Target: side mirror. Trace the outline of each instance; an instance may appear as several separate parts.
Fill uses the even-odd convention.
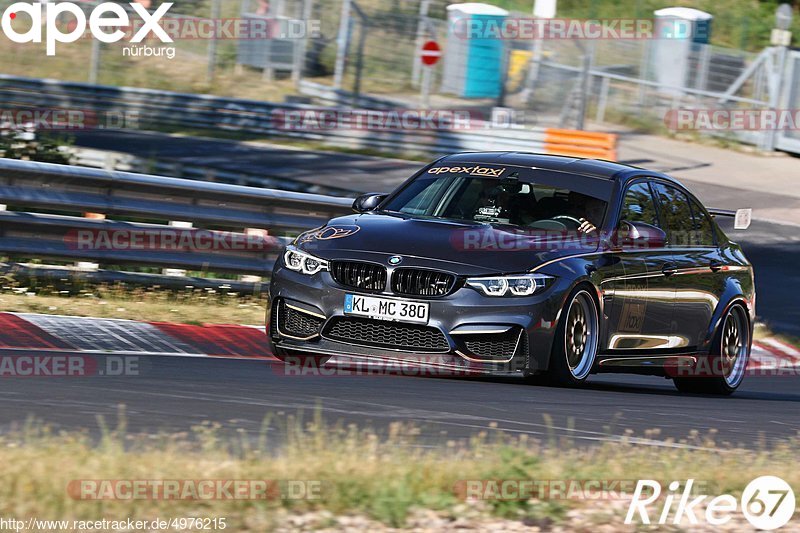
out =
[[[629,250],[661,248],[665,246],[667,241],[667,235],[662,229],[652,225],[641,222],[633,222],[622,220],[619,225],[614,241],[614,247],[618,249]]]
[[[377,193],[367,193],[356,198],[352,205],[353,210],[358,213],[363,213],[372,211],[386,198],[387,194]]]

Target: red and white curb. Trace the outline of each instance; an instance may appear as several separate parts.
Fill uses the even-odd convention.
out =
[[[210,325],[204,326],[154,322],[142,322],[120,319],[107,319],[21,313],[0,313],[0,350],[29,350],[76,352],[91,354],[109,354],[113,353],[234,358],[274,359],[267,345],[264,329],[250,326],[228,325]]]
[[[264,327],[233,325],[195,325],[158,322],[143,322],[121,319],[108,319],[22,313],[0,313],[0,350],[34,350],[46,352],[77,352],[89,354],[135,354],[275,360],[267,345]],[[754,342],[748,370],[757,373],[779,369],[800,369],[800,349],[772,337]]]
[[[793,369],[800,369],[800,350],[790,344],[774,338],[770,337],[754,341],[751,352],[751,359],[747,369],[753,371]]]

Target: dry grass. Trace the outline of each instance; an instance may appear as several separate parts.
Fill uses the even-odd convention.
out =
[[[209,83],[206,78],[207,60],[203,53],[196,54],[180,48],[185,43],[181,43],[173,60],[161,57],[122,57],[122,45],[108,45],[104,47],[98,83],[103,85],[137,87],[192,93],[213,94],[222,96],[278,102],[283,100],[286,95],[297,93],[294,84],[288,79],[264,80],[262,72],[244,67],[240,69],[221,65],[213,82]],[[50,78],[68,81],[87,82],[89,78],[89,59],[91,55],[91,42],[87,39],[59,47],[56,56],[46,56],[44,47],[33,43],[19,44],[7,42],[0,49],[0,59],[5,74],[37,78]]]
[[[61,292],[47,287],[33,291],[26,287],[4,288],[0,293],[0,309],[6,312],[20,312],[106,318],[110,318],[195,324],[237,324],[258,325],[263,324],[267,305],[265,296],[243,296],[233,293],[220,293],[209,290],[168,291],[151,288],[127,288],[112,286],[86,287],[78,292]]]
[[[468,507],[452,490],[459,480],[614,480],[656,479],[664,481],[693,479],[703,482],[705,494],[740,493],[748,481],[763,474],[779,475],[796,487],[800,481],[796,440],[755,451],[728,448],[713,441],[713,433],[706,437],[694,436],[687,442],[696,448],[639,446],[626,441],[585,449],[574,448],[569,441],[554,441],[544,444],[520,438],[480,435],[467,444],[443,443],[437,447],[419,446],[416,428],[395,424],[386,437],[352,427],[324,427],[318,419],[305,425],[294,419],[266,422],[259,437],[224,438],[213,426],[196,427],[193,435],[126,436],[124,426],[106,433],[98,444],[82,434],[52,434],[35,426],[0,436],[0,516],[31,517],[54,519],[152,519],[156,517],[226,517],[231,531],[261,531],[277,527],[286,517],[326,511],[326,516],[357,515],[400,527],[419,509],[431,510],[444,519],[499,517],[547,526],[570,520],[570,510],[590,506],[591,502],[576,500],[484,501]],[[274,499],[270,500],[180,501],[147,500],[90,502],[71,499],[66,489],[70,481],[87,479],[136,480],[230,479],[319,481],[321,488],[319,500]],[[607,514],[597,520],[618,524],[626,506],[601,505]],[[282,446],[271,440],[276,429],[288,439]]]

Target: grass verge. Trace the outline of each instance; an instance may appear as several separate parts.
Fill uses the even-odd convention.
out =
[[[264,323],[267,306],[267,295],[245,296],[234,293],[222,293],[211,290],[191,289],[172,291],[154,287],[131,288],[118,285],[107,285],[87,286],[69,291],[61,290],[48,285],[31,288],[13,283],[0,287],[0,309],[6,312],[32,313],[103,318],[109,318],[194,324],[236,324],[259,325]],[[800,338],[773,332],[768,324],[757,323],[754,332],[754,339],[775,338],[794,346],[800,346]]]
[[[755,450],[738,449],[715,442],[713,432],[706,436],[692,435],[682,446],[640,446],[629,440],[584,449],[554,437],[545,443],[499,433],[481,434],[466,443],[443,442],[438,446],[421,446],[414,427],[395,424],[384,435],[352,426],[324,425],[317,416],[308,424],[295,419],[265,420],[260,434],[230,439],[212,425],[197,426],[191,434],[134,437],[126,434],[124,423],[114,430],[106,430],[99,441],[84,434],[55,433],[32,424],[0,437],[0,514],[7,517],[82,520],[172,517],[225,517],[231,531],[260,531],[278,528],[305,529],[343,526],[343,517],[359,517],[374,527],[426,527],[437,523],[444,529],[503,521],[503,530],[515,529],[514,525],[536,525],[545,530],[560,526],[584,529],[606,524],[621,526],[627,506],[624,499],[597,502],[573,498],[514,500],[463,500],[454,488],[465,480],[625,480],[652,479],[665,481],[695,479],[706,494],[740,494],[747,482],[761,475],[780,475],[791,485],[800,485],[796,439]],[[74,480],[272,480],[318,482],[318,498],[279,497],[257,500],[184,500],[144,499],[88,501],[74,498],[67,489]],[[285,436],[281,444],[272,441],[275,432]],[[655,430],[647,436],[654,439],[659,435]]]
[[[267,305],[266,295],[256,296],[245,296],[232,293],[222,293],[211,290],[189,289],[181,291],[171,291],[155,288],[134,288],[118,286],[99,285],[86,287],[76,291],[61,291],[48,286],[32,289],[20,286],[3,287],[0,291],[0,309],[6,312],[21,312],[59,315],[125,319],[144,321],[158,321],[193,324],[243,324],[256,325],[263,324]]]

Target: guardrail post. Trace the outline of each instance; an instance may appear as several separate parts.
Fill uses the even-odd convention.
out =
[[[186,275],[186,270],[184,269],[166,268],[162,270],[162,274],[169,276],[181,277]],[[184,221],[170,221],[169,224],[172,227],[183,229],[191,229],[193,226],[192,222]]]
[[[112,171],[116,170],[118,159],[116,154],[112,152],[109,152],[105,154],[104,160],[103,167],[106,170]]]
[[[265,242],[269,234],[268,230],[260,228],[245,228],[245,235],[250,236],[260,236]],[[262,277],[257,275],[240,275],[239,278],[240,281],[254,283],[259,283],[262,281]]]
[[[99,270],[99,264],[92,262],[78,262],[75,267],[80,271],[95,271]],[[84,214],[84,218],[96,220],[106,220],[106,215],[101,213],[85,212]]]

